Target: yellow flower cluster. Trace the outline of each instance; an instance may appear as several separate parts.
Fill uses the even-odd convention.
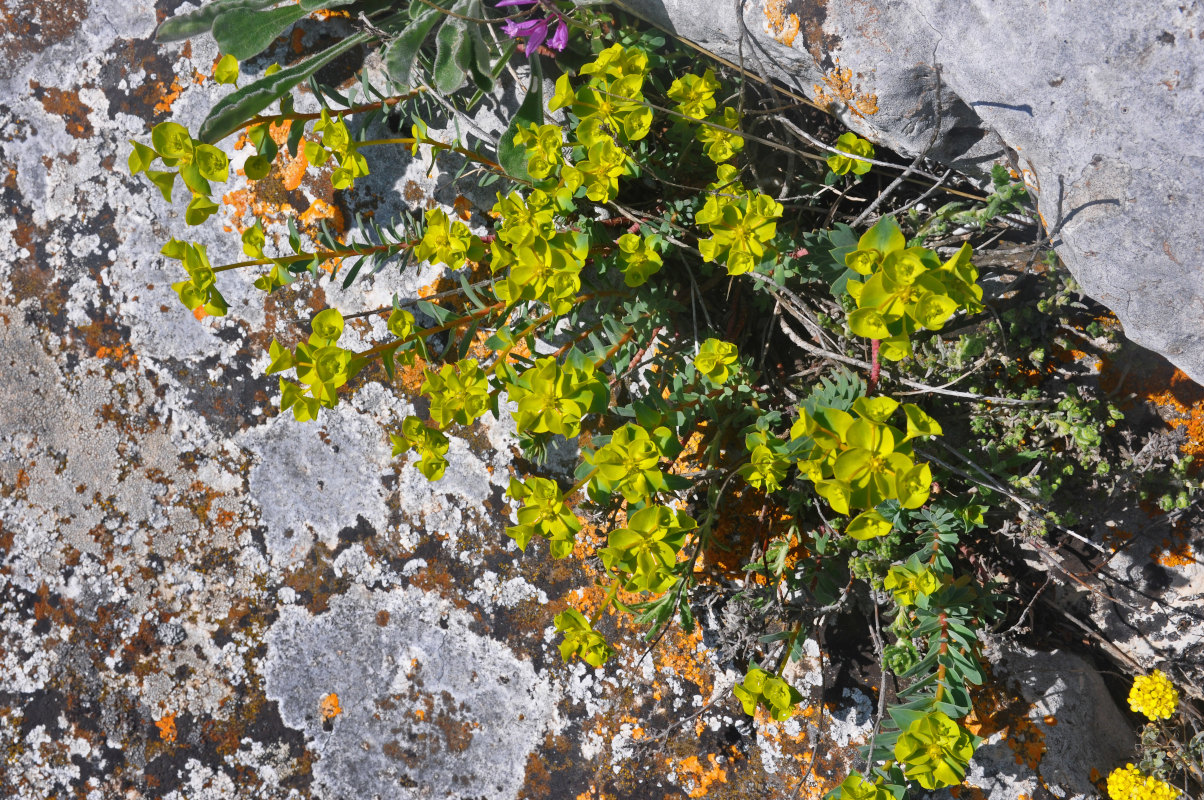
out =
[[[1176,800],[1180,793],[1172,786],[1155,778],[1144,775],[1131,763],[1122,768],[1118,768],[1112,771],[1107,780],[1107,790],[1111,800]]]
[[[1128,700],[1131,709],[1141,713],[1152,720],[1169,718],[1175,710],[1178,700],[1178,692],[1165,674],[1160,670],[1156,670],[1150,675],[1135,678]]]

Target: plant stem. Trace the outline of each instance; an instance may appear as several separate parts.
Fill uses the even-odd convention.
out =
[[[399,144],[411,146],[418,144],[425,144],[441,150],[453,152],[467,159],[484,165],[503,175],[507,174],[498,163],[469,149],[448,144],[424,137],[417,138],[413,137],[396,137],[394,138],[374,139],[357,142],[356,147],[390,144]]]
[[[786,648],[781,658],[775,671],[776,677],[781,677],[784,671],[785,667],[788,663],[798,637],[803,629],[801,620],[796,625],[787,644]]]
[[[611,584],[604,602],[590,619],[589,622],[591,629],[596,627],[603,614],[616,598],[618,589],[618,582],[616,581]]]
[[[599,368],[609,360],[621,347],[632,339],[634,335],[634,328],[629,328],[621,338],[601,357],[595,363],[595,369]]]
[[[584,487],[598,470],[598,467],[594,467],[588,474],[576,483],[565,493],[564,497],[570,497],[574,495]]]
[[[505,303],[500,301],[495,304],[471,313],[467,316],[456,319],[435,327],[418,331],[403,339],[399,339],[375,346],[366,351],[354,354],[359,358],[372,358],[382,354],[387,351],[393,350],[410,341],[426,338],[437,333],[443,332],[486,316],[505,307]]]
[[[872,396],[876,390],[880,374],[881,366],[879,358],[880,340],[874,338],[871,342],[871,367],[869,379],[867,385],[867,396]]]
[[[401,242],[371,246],[361,249],[319,251],[312,253],[303,253],[277,258],[266,258],[248,260],[214,267],[212,271],[215,273],[252,266],[265,265],[275,263],[292,263],[319,258],[323,260],[331,258],[343,258],[374,253],[394,248],[400,250],[415,246],[417,242]]]
[[[275,125],[285,121],[307,121],[321,118],[321,113],[294,113],[267,115],[257,115],[238,126],[232,133],[264,123]],[[353,106],[340,112],[344,116],[390,107],[414,98],[424,90],[418,89],[406,94],[383,99],[381,101]]]

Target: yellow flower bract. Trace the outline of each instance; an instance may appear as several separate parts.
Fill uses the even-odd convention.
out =
[[[1176,800],[1180,793],[1172,786],[1155,778],[1144,775],[1131,763],[1122,768],[1118,768],[1112,771],[1107,780],[1108,795],[1113,800]]]
[[[1161,670],[1156,670],[1150,675],[1135,678],[1128,700],[1131,709],[1141,713],[1152,720],[1169,718],[1174,712],[1178,701],[1178,692],[1169,679]]]

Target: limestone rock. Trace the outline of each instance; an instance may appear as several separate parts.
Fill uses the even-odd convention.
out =
[[[427,264],[380,272],[344,290],[337,281],[300,281],[266,299],[244,269],[220,274],[229,316],[197,320],[181,307],[170,286],[181,273],[157,251],[172,236],[205,244],[213,265],[242,260],[236,229],[260,215],[270,238],[284,236],[291,216],[308,238],[323,219],[345,237],[356,211],[373,210],[381,223],[400,210],[453,205],[455,163],[411,157],[407,148],[371,153],[372,175],[351,196],[335,196],[327,173],[302,171],[284,154],[263,189],[232,176],[221,215],[197,228],[184,226],[179,186],[175,205],[126,170],[130,138],[146,141],[152,124],[171,118],[195,131],[206,110],[229,89],[207,79],[219,54],[208,37],[163,48],[149,41],[160,13],[188,2],[0,2],[0,82],[0,558],[0,796],[17,800],[75,796],[173,800],[436,797],[501,800],[615,796],[789,797],[814,747],[824,748],[814,783],[821,789],[847,770],[868,725],[819,701],[788,725],[747,723],[729,689],[738,676],[719,665],[700,634],[672,633],[647,656],[634,626],[609,617],[601,622],[621,653],[603,669],[562,663],[552,619],[570,605],[587,610],[601,601],[585,563],[553,560],[536,544],[522,555],[504,532],[513,512],[503,495],[515,454],[512,423],[487,419],[453,436],[446,476],[429,484],[408,456],[393,458],[387,437],[418,404],[416,370],[389,387],[372,381],[348,391],[336,409],[304,425],[277,415],[277,380],[264,374],[268,341],[296,342],[316,309],[330,304],[348,314],[388,306],[394,294],[409,298],[445,277]],[[343,344],[361,350],[385,334],[381,315],[350,321]],[[271,57],[284,62],[315,41],[318,26],[305,20]],[[497,136],[502,122],[487,112],[473,121],[475,136]],[[512,86],[486,105],[501,112],[517,103]],[[452,137],[453,122],[431,120],[431,135]],[[245,61],[243,75],[262,73],[270,59]],[[249,152],[232,151],[233,176]],[[313,96],[301,95],[298,110],[314,110]],[[472,199],[487,207],[496,187]]]

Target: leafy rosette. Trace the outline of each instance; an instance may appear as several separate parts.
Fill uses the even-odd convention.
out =
[[[606,568],[622,576],[622,587],[628,591],[662,592],[676,581],[675,567],[677,556],[683,545],[687,533],[697,527],[695,520],[682,511],[664,506],[648,506],[630,515],[627,527],[614,530],[608,535],[608,546],[598,551]]]
[[[897,362],[911,354],[911,335],[921,328],[938,331],[960,309],[972,314],[981,311],[982,288],[976,284],[978,272],[971,264],[972,248],[967,242],[943,265],[935,252],[923,247],[907,247],[905,237],[892,217],[885,217],[859,238],[857,249],[845,255],[846,266],[867,279],[848,281],[846,288],[858,307],[847,317],[850,330],[856,335],[881,341],[881,356]]]

